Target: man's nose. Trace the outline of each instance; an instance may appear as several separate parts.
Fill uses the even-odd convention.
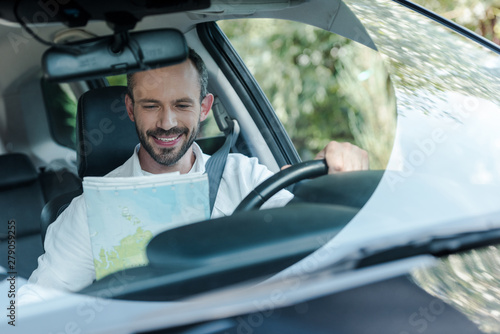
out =
[[[165,108],[165,109],[161,111],[159,117],[157,126],[166,130],[168,130],[172,128],[177,126],[177,120],[176,113],[169,108]]]

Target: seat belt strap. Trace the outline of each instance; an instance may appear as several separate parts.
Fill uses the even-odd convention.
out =
[[[209,193],[210,215],[212,214],[222,176],[226,163],[227,158],[231,148],[238,137],[240,128],[236,120],[232,119],[222,104],[219,98],[215,96],[212,108],[215,120],[220,131],[226,135],[226,139],[224,143],[208,160],[205,166],[205,171],[208,175],[209,187]]]
[[[239,126],[236,120],[232,120],[233,125],[226,136],[226,139],[224,143],[208,160],[205,167],[206,172],[208,176],[209,188],[209,192],[210,214],[212,214],[220,183],[222,176],[226,163],[227,158],[231,148],[234,144],[233,142],[237,137],[239,133]]]

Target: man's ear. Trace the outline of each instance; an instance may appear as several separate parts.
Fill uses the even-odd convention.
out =
[[[201,106],[201,108],[200,121],[204,121],[207,117],[212,107],[214,101],[214,97],[212,94],[208,93],[204,98],[202,101]]]
[[[132,122],[135,122],[133,111],[133,101],[131,97],[130,97],[128,93],[125,96],[125,103],[127,111],[127,113]]]

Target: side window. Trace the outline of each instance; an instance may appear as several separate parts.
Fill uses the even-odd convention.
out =
[[[382,59],[376,51],[335,34],[306,24],[281,20],[261,19],[242,19],[238,20],[220,21],[219,25],[231,42],[267,96],[303,160],[311,159],[331,140],[351,142],[367,150],[370,155],[370,164],[372,169],[385,169],[392,149],[396,125],[396,108],[394,91]]]
[[[214,137],[224,135],[220,131],[213,116],[213,112],[210,112],[206,120],[202,122],[199,134],[198,135],[198,139],[205,138]],[[107,77],[109,85],[114,86],[116,85],[121,86],[126,86],[127,84],[126,76],[124,73],[123,75],[113,76]]]
[[[59,84],[48,82],[42,78],[41,85],[46,111],[47,110],[51,133],[55,141],[61,145],[65,146],[72,149],[76,149],[76,133],[75,129],[76,125],[77,101],[75,95],[68,84],[64,83]]]

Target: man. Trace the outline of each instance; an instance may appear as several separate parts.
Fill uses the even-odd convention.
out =
[[[174,172],[187,173],[205,171],[205,164],[210,156],[204,154],[194,141],[199,130],[200,122],[206,119],[215,97],[207,92],[208,74],[202,60],[194,51],[190,50],[189,59],[181,64],[133,74],[128,76],[129,93],[124,99],[129,117],[135,123],[140,142],[130,159],[121,166],[109,173],[106,177],[127,177]],[[38,267],[31,276],[28,283],[19,290],[20,304],[46,298],[39,286],[66,291],[76,291],[92,283],[95,278],[95,274],[88,228],[85,201],[82,195],[73,200],[70,205],[48,229],[45,241],[45,254],[39,258]],[[237,154],[229,154],[211,217],[218,217],[231,214],[242,199],[254,188],[273,174],[265,166],[258,164],[257,159]],[[350,144],[331,142],[318,154],[317,158],[326,158],[330,172],[368,169],[368,158],[366,152]],[[294,196],[286,191],[281,191],[266,203],[266,207],[283,206]]]

